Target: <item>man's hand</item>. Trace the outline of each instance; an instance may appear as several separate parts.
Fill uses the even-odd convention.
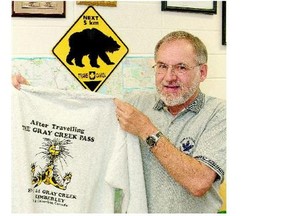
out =
[[[12,77],[12,84],[15,88],[19,90],[21,85],[22,84],[29,85],[29,82],[19,73],[15,74],[13,74]]]
[[[131,105],[118,99],[114,99],[114,102],[116,106],[116,116],[119,122],[122,129],[141,138],[142,140],[146,140],[147,137],[158,130],[152,123],[148,117]]]

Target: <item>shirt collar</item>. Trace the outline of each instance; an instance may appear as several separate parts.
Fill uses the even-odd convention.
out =
[[[186,110],[190,111],[196,114],[199,113],[202,108],[203,108],[205,100],[205,94],[200,91],[198,95],[194,101],[189,105],[186,108]],[[154,107],[152,108],[159,111],[165,107],[167,106],[165,104],[160,98],[156,103]]]

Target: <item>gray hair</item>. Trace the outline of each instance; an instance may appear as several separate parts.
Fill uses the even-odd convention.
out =
[[[191,43],[191,44],[194,48],[196,56],[196,61],[198,64],[202,64],[207,63],[208,57],[206,46],[204,44],[199,38],[187,32],[183,31],[175,31],[170,33],[165,36],[156,44],[154,53],[154,57],[156,60],[157,53],[159,49],[163,43],[169,42],[177,40],[184,39]]]

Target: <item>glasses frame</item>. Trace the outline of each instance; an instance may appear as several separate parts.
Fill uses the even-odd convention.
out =
[[[180,75],[178,74],[183,75],[187,73],[187,71],[192,70],[196,67],[203,65],[203,63],[198,64],[194,66],[189,66],[183,63],[180,63],[172,65],[167,64],[165,63],[159,62],[152,66],[152,67],[157,74],[167,74],[167,73],[169,69],[170,68],[171,68],[171,72],[173,71],[175,75],[179,76],[177,75]],[[167,67],[166,71],[162,73],[158,71],[157,65],[163,65],[167,66]],[[177,66],[183,66],[187,69],[186,70],[183,74],[183,72],[180,72],[176,70],[175,70]]]

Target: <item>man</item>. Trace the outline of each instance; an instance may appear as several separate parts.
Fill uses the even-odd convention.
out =
[[[224,101],[213,97],[207,96],[201,92],[199,85],[207,78],[207,49],[200,39],[184,31],[176,31],[167,35],[159,41],[155,48],[155,79],[157,94],[139,94],[133,95],[125,102],[115,99],[116,109],[116,115],[122,129],[139,137],[143,163],[148,209],[149,213],[216,213],[221,206],[222,201],[219,195],[219,186],[223,182],[226,165],[226,113]],[[28,83],[22,76],[17,75],[12,77],[12,82],[15,87],[19,87],[19,83]]]
[[[218,193],[219,185],[223,181],[226,164],[226,122],[225,105],[223,101],[205,95],[200,91],[199,86],[207,77],[207,51],[205,45],[196,37],[186,32],[179,31],[168,34],[155,47],[155,81],[158,94],[141,94],[128,100],[134,107],[127,103],[114,99],[117,107],[116,114],[122,128],[126,131],[138,136],[140,140],[144,169],[144,173],[147,195],[149,212],[162,213],[217,212],[221,205],[221,200]]]

